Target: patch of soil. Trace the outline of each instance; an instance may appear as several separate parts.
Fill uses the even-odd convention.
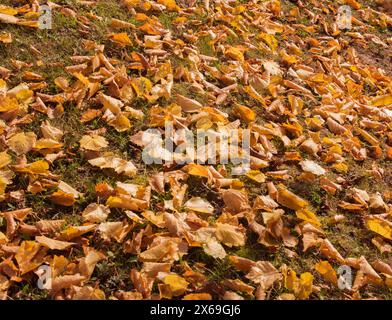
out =
[[[376,0],[376,2],[378,6],[378,10],[382,12],[384,12],[389,15],[392,15],[392,0]]]
[[[380,46],[368,46],[367,48],[361,47],[363,46],[353,45],[357,53],[360,63],[378,68],[383,69],[388,76],[392,75],[392,51],[390,47],[384,48]]]

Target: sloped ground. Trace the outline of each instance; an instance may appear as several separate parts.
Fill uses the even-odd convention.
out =
[[[157,0],[89,1],[68,0],[52,2],[52,30],[38,30],[38,1],[2,1],[0,8],[0,298],[8,299],[391,299],[392,269],[392,170],[391,1],[372,1],[194,1]],[[176,144],[181,142],[181,128],[208,130],[220,133],[228,129],[251,129],[251,171],[238,177],[234,164],[160,164],[146,165],[142,160],[143,141],[140,134],[150,128],[162,128],[171,120],[177,133]],[[343,4],[350,5],[353,14],[351,30],[340,30],[336,23],[338,9]],[[341,265],[351,270],[352,286],[338,286]],[[42,266],[50,266],[52,286],[40,290],[37,279],[48,277]]]

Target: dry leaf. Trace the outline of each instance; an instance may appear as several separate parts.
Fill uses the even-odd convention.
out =
[[[48,248],[52,250],[64,250],[74,245],[74,243],[62,241],[57,240],[48,238],[44,236],[37,236],[36,238],[35,236],[35,241]]]
[[[96,151],[100,151],[105,148],[108,147],[108,143],[105,138],[97,135],[89,136],[90,135],[85,135],[80,139],[80,144],[81,148],[88,150]]]

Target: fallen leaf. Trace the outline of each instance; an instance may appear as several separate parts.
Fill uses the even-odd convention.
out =
[[[188,282],[183,278],[175,274],[171,274],[166,276],[163,280],[164,283],[170,286],[171,291],[173,295],[174,296],[178,296],[184,294],[188,286]]]
[[[337,286],[338,281],[337,276],[335,271],[328,261],[319,261],[315,266],[315,270],[321,274],[324,279],[336,286]]]
[[[80,141],[80,145],[83,149],[95,151],[99,151],[107,147],[108,147],[108,143],[106,139],[103,137],[96,135],[91,136],[89,135],[84,135],[81,139]]]
[[[44,246],[52,250],[64,250],[74,245],[74,243],[66,242],[53,239],[45,237],[46,236],[37,236],[36,238],[35,236],[35,241]]]

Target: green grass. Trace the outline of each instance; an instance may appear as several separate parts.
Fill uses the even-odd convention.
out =
[[[201,36],[203,37],[199,37],[196,43],[196,45],[198,48],[201,54],[209,56],[214,56],[214,49],[211,43],[212,40],[210,36]]]

